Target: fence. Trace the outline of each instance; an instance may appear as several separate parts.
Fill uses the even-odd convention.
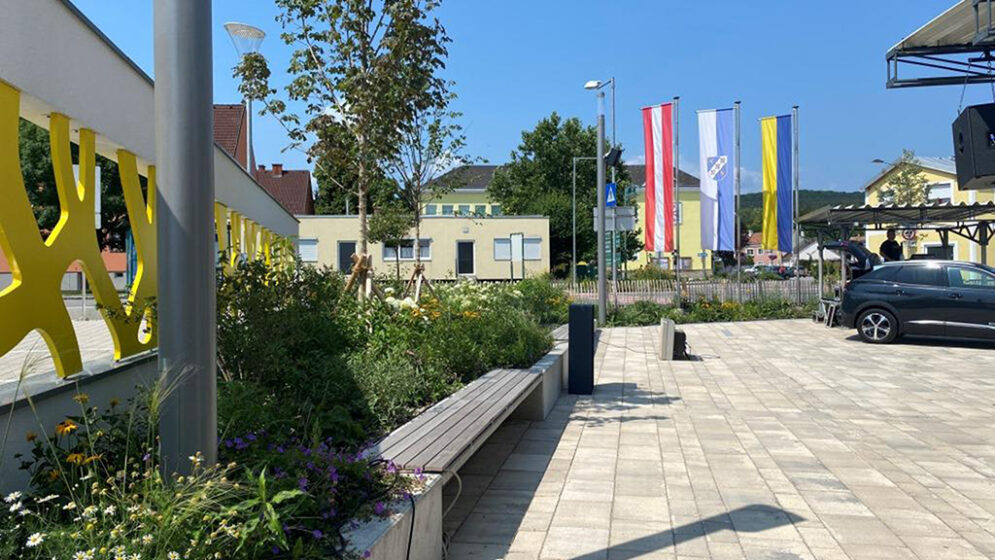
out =
[[[807,277],[796,283],[796,279],[782,280],[755,280],[738,283],[730,279],[682,279],[680,289],[683,299],[697,300],[701,299],[736,302],[741,296],[743,301],[779,299],[794,300],[798,297],[799,287],[802,301],[809,301],[819,298],[818,282],[815,278]],[[632,303],[636,301],[652,301],[660,303],[675,303],[678,289],[676,280],[664,279],[655,280],[619,280],[615,291],[613,283],[608,282],[608,300],[622,304]],[[567,282],[558,283],[558,286],[566,290],[574,300],[595,302],[597,298],[597,283],[592,281],[574,284]]]

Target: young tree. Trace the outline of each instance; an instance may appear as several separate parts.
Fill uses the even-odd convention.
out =
[[[400,278],[401,247],[406,241],[413,225],[414,217],[403,205],[395,202],[378,205],[372,215],[369,225],[369,238],[371,242],[378,242],[395,249],[396,276],[399,284]],[[416,241],[413,247],[415,256],[419,254],[419,247]]]
[[[919,161],[912,150],[904,149],[901,157],[894,165],[894,171],[880,194],[881,203],[891,205],[909,205],[916,206],[928,203],[930,189],[927,178]]]
[[[447,94],[440,102],[416,114],[413,126],[403,132],[401,147],[387,165],[388,173],[400,184],[399,197],[413,217],[415,248],[420,243],[422,211],[426,203],[452,191],[462,183],[458,174],[444,174],[447,170],[470,163],[474,160],[463,153],[466,143],[459,120],[461,114],[450,109],[450,101],[455,98],[455,94]],[[420,251],[415,250],[416,269],[420,269],[421,262]]]
[[[365,255],[368,249],[368,193],[388,160],[393,158],[405,132],[414,126],[415,114],[438,103],[446,94],[447,83],[435,74],[444,66],[448,37],[442,25],[433,15],[441,0],[275,0],[282,13],[276,18],[283,28],[282,40],[294,49],[288,66],[292,79],[285,89],[286,99],[303,109],[299,112],[291,109],[269,84],[270,70],[261,55],[246,55],[235,69],[235,76],[241,78],[240,91],[246,98],[263,102],[262,113],[274,114],[284,126],[290,138],[290,148],[305,149],[311,160],[321,167],[323,154],[340,149],[343,131],[354,143],[355,188],[360,226],[358,251]],[[325,169],[326,177],[334,177],[337,172]]]

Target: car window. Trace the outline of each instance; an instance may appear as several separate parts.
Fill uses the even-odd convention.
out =
[[[925,266],[902,266],[895,276],[895,281],[899,283],[916,285],[931,286],[946,286],[941,267],[937,266],[923,265]]]
[[[899,267],[893,266],[881,266],[883,267],[878,267],[862,276],[861,279],[885,281],[889,281],[893,280]]]
[[[948,267],[947,274],[949,281],[950,287],[967,288],[982,288],[995,289],[995,276],[981,269],[964,267]]]

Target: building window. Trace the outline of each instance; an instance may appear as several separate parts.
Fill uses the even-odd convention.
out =
[[[353,266],[352,257],[356,252],[356,247],[357,245],[355,241],[338,241],[338,271],[344,274],[349,274],[351,271]]]
[[[453,214],[453,205],[449,204],[450,205],[444,204],[442,206],[442,215],[447,216],[452,216]]]
[[[529,261],[536,261],[541,260],[541,238],[524,238],[524,260]]]
[[[469,216],[470,214],[470,205],[466,204],[462,204],[458,206],[459,210],[459,215],[462,216]]]
[[[754,255],[754,250],[752,249],[747,249],[746,251],[747,255]]]
[[[479,217],[482,217],[486,215],[486,205],[481,204],[475,206],[474,211],[475,215]]]
[[[437,206],[434,204],[430,204],[425,206],[425,215],[428,216],[435,216],[437,213]]]
[[[317,249],[318,239],[309,239],[301,238],[298,245],[300,258],[303,262],[312,263],[316,263],[318,260]]]
[[[494,261],[510,261],[511,257],[511,240],[508,238],[494,238]]]
[[[930,185],[929,200],[932,203],[936,203],[943,204],[952,202],[952,195],[953,191],[951,183],[935,183]]]
[[[494,216],[501,216],[502,212],[501,205],[497,204],[492,204],[491,207],[491,215]]]
[[[414,239],[406,239],[401,242],[400,247],[400,261],[414,261]],[[431,239],[420,239],[419,242],[421,260],[431,260]],[[397,247],[384,245],[382,247],[382,255],[383,261],[397,261]]]
[[[679,225],[683,224],[683,203],[678,201],[675,213],[676,223]]]

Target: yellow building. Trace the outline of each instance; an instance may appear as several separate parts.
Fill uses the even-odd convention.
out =
[[[484,280],[504,280],[522,277],[523,261],[526,275],[530,277],[548,272],[550,265],[549,218],[538,216],[475,217],[426,216],[422,222],[419,249],[426,275],[431,279],[452,279],[468,277]],[[356,251],[359,228],[358,216],[315,215],[298,217],[300,224],[299,250],[302,261],[347,272],[351,269],[351,257]],[[395,274],[399,258],[402,277],[410,277],[415,262],[414,239],[409,239],[398,249],[371,242],[369,251],[373,258],[373,268],[378,274]],[[521,246],[512,248],[512,237],[521,233]]]
[[[460,188],[431,201],[424,207],[425,216],[502,216],[501,206],[490,200],[487,193],[487,188],[498,165],[473,165],[460,168]],[[680,175],[679,204],[679,219],[681,259],[684,269],[693,270],[710,269],[712,265],[710,250],[703,259],[700,228],[700,194],[698,177],[682,171]],[[645,165],[626,165],[632,185],[637,185],[628,203],[637,207],[637,227],[642,233],[645,220],[644,195]],[[629,268],[642,266],[652,262],[668,270],[672,268],[671,256],[640,251],[629,264]],[[578,209],[578,219],[592,219],[590,213]]]
[[[995,200],[995,193],[992,189],[980,190],[960,190],[957,180],[955,164],[953,158],[919,157],[919,162],[930,186],[930,203],[972,204],[976,202],[990,202]],[[940,237],[935,231],[919,231],[912,243],[905,243],[905,254],[907,258],[914,254],[931,255],[938,258],[946,258],[955,260],[977,262],[981,262],[981,246],[958,235],[950,235],[948,252],[944,254]],[[865,203],[869,205],[877,205],[881,203],[880,195],[897,169],[892,163],[865,186]],[[866,246],[872,251],[879,252],[880,245],[886,238],[886,231],[868,230]],[[995,262],[995,246],[988,246],[988,263]],[[903,240],[899,231],[899,241]]]
[[[710,270],[712,266],[711,251],[703,251],[701,239],[701,212],[699,178],[681,170],[679,179],[678,198],[678,226],[680,241],[681,270]],[[627,165],[628,171],[633,184],[640,185],[635,191],[635,204],[638,208],[636,226],[644,236],[646,207],[644,203],[645,165]],[[672,256],[668,254],[642,251],[631,261],[630,266],[641,266],[652,262],[666,270],[673,270]]]

